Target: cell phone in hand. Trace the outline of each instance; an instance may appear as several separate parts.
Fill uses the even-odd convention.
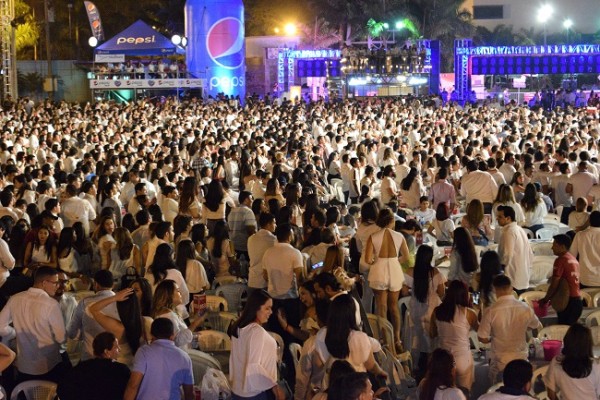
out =
[[[320,262],[315,264],[310,267],[312,268],[310,269],[315,270],[319,268],[323,267],[324,263],[323,261]]]

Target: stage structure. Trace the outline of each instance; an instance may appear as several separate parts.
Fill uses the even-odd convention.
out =
[[[569,74],[600,73],[600,45],[594,44],[562,45],[530,46],[485,46],[473,47],[471,39],[457,39],[455,43],[455,87],[460,103],[468,100],[471,89],[470,84],[472,75],[519,74]]]
[[[440,89],[440,42],[436,40],[419,39],[412,44],[408,44],[402,47],[397,46],[390,48],[385,47],[366,49],[347,48],[343,50],[342,67],[345,83],[345,92],[348,97],[361,96],[394,96],[412,94],[438,94]]]
[[[277,52],[277,86],[275,91],[279,93],[290,92],[292,88],[298,82],[297,78],[301,79],[306,78],[310,87],[315,86],[314,93],[317,93],[316,86],[324,89],[317,94],[323,95],[327,89],[332,80],[341,79],[341,50],[322,49],[300,50],[284,48],[279,48]]]

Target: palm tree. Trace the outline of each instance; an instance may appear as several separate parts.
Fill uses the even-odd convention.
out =
[[[532,27],[528,30],[522,29],[516,32],[514,30],[513,25],[508,25],[500,24],[491,31],[485,27],[479,26],[476,28],[476,32],[474,38],[474,42],[478,45],[496,46],[500,45],[509,46],[514,46],[535,45],[535,40],[534,39],[537,35]]]
[[[17,54],[17,59],[22,58],[24,52],[28,49],[32,48],[36,45],[40,35],[40,28],[33,17],[30,6],[26,4],[23,0],[16,0],[14,5],[15,9],[15,46]]]
[[[301,33],[301,45],[310,48],[328,48],[341,41],[342,37],[339,31],[331,26],[324,18],[316,17],[313,25],[305,24],[300,24],[299,29]]]
[[[443,62],[446,66],[446,70],[451,70],[453,55],[454,40],[460,38],[471,38],[475,30],[472,24],[472,16],[463,6],[466,0],[407,0],[405,7],[406,12],[417,26],[422,34],[423,38],[440,40],[442,44],[442,54]]]

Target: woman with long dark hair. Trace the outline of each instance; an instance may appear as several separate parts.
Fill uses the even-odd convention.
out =
[[[407,208],[414,209],[418,208],[420,204],[420,198],[424,193],[424,189],[422,181],[418,171],[416,168],[412,167],[409,172],[407,176],[402,180],[400,186],[400,190],[402,198],[402,202],[405,203]]]
[[[496,297],[492,286],[492,282],[495,276],[503,274],[503,267],[498,252],[489,250],[483,253],[480,264],[480,272],[475,275],[473,288],[480,293],[480,307],[481,311],[490,306],[496,299]]]
[[[159,283],[165,279],[169,279],[175,281],[181,292],[186,305],[189,301],[189,293],[187,285],[183,276],[177,267],[173,258],[173,251],[170,245],[166,243],[163,243],[158,246],[152,263],[146,272],[145,278],[149,281],[153,288],[155,290]]]
[[[563,347],[561,355],[554,357],[544,377],[545,383],[549,398],[553,400],[560,398],[564,400],[597,399],[600,395],[600,364],[594,360],[593,349],[594,344],[591,329],[576,322],[568,330],[563,339]]]
[[[523,224],[525,228],[530,229],[535,234],[540,229],[544,227],[543,221],[548,212],[545,204],[539,195],[534,183],[529,183],[525,188],[524,195],[520,203],[523,209],[525,220]]]
[[[232,340],[232,346],[230,358],[230,380],[232,384],[233,400],[251,399],[258,400],[267,400],[274,396],[276,400],[285,400],[285,394],[277,383],[277,342],[263,327],[267,322],[272,313],[273,301],[267,292],[259,289],[252,292],[249,297],[240,317],[230,326],[228,332]]]
[[[320,330],[316,337],[315,349],[320,361],[328,369],[335,360],[339,359],[348,361],[357,372],[370,372],[377,376],[387,377],[386,373],[378,365],[373,356],[374,348],[367,334],[359,330],[356,321],[356,306],[352,296],[343,293],[335,298],[330,305],[329,315],[326,328]]]
[[[210,256],[212,265],[215,271],[216,276],[218,277],[230,275],[230,266],[239,264],[235,257],[235,252],[231,241],[229,237],[228,229],[225,221],[219,221],[215,224],[214,229],[213,236],[208,239],[207,246]]]
[[[100,217],[98,225],[92,236],[92,240],[96,243],[98,253],[101,259],[101,263],[100,264],[102,269],[109,269],[110,265],[110,253],[116,242],[113,236],[116,226],[115,221],[112,215],[108,215]]]
[[[196,178],[192,176],[188,176],[184,180],[179,201],[179,214],[191,216],[194,221],[199,221],[202,216],[202,206],[199,199],[200,191]]]
[[[413,343],[413,349],[419,352],[420,356],[418,362],[419,373],[418,378],[424,373],[428,355],[431,351],[431,342],[429,338],[429,332],[430,318],[433,311],[440,303],[444,295],[445,289],[444,285],[446,281],[444,275],[440,273],[438,269],[432,266],[433,254],[433,249],[429,246],[423,245],[418,248],[415,260],[415,266],[407,271],[406,276],[406,282],[407,286],[412,287],[412,294],[409,305],[411,311],[410,315],[413,323],[413,336],[415,340]]]
[[[59,269],[64,272],[70,277],[75,277],[79,276],[79,269],[78,260],[76,256],[76,251],[73,246],[75,239],[75,234],[72,227],[66,227],[61,230],[57,247],[57,256]]]
[[[152,288],[150,284],[147,279],[143,278],[138,278],[131,282],[132,283],[128,286],[133,289],[135,295],[138,299],[138,303],[140,304],[140,310],[143,317],[150,317],[152,309],[152,299],[153,295]]]
[[[454,359],[451,353],[443,349],[434,350],[428,363],[426,376],[421,382],[418,389],[418,400],[435,400],[439,399],[448,400],[466,400],[465,396],[461,390],[455,387],[455,381],[456,369]]]
[[[89,310],[95,320],[106,330],[114,334],[119,341],[121,351],[117,360],[132,368],[134,355],[144,340],[144,327],[139,304],[132,288],[126,288],[113,295],[98,301],[89,306]],[[116,303],[117,309],[119,316],[119,320],[111,317],[103,313],[102,310],[112,303]]]
[[[196,258],[196,251],[192,241],[187,239],[179,242],[176,258],[176,262],[175,262],[186,282],[190,293],[190,301],[193,295],[201,292],[206,289],[210,288],[210,284],[205,270],[202,264]]]
[[[208,187],[207,193],[205,197],[202,217],[203,221],[207,226],[211,234],[213,233],[215,225],[220,221],[225,221],[226,208],[225,193],[222,183],[218,180],[212,180]]]
[[[454,240],[451,253],[450,254],[450,266],[448,274],[448,280],[459,280],[470,286],[473,275],[479,268],[479,263],[474,244],[471,236],[468,230],[462,227],[457,227],[454,232]]]
[[[441,303],[432,313],[430,329],[431,338],[439,337],[439,347],[451,352],[456,362],[456,377],[457,385],[470,392],[474,379],[474,360],[470,349],[469,332],[478,330],[478,321],[476,312],[469,307],[469,293],[466,285],[458,280],[452,280]]]
[[[110,270],[112,273],[115,280],[120,282],[121,278],[126,275],[128,267],[133,267],[138,275],[141,274],[142,268],[142,257],[140,249],[134,244],[130,232],[125,228],[121,227],[115,229],[113,236],[115,240],[115,245],[111,248],[110,261]]]
[[[267,182],[265,193],[265,197],[264,197],[267,202],[272,199],[278,200],[281,205],[285,205],[285,199],[282,194],[281,187],[279,181],[275,178],[270,178]]]
[[[58,264],[57,257],[57,252],[56,241],[52,235],[51,228],[46,225],[42,225],[37,231],[33,241],[28,243],[25,250],[24,261],[24,266],[27,268],[36,268],[40,266],[48,266],[56,269]]]

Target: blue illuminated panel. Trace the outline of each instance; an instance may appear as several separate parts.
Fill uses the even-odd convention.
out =
[[[471,73],[477,75],[514,74],[554,74],[577,73],[596,73],[600,72],[600,57],[595,56],[573,55],[549,55],[545,56],[471,56],[472,66]]]

